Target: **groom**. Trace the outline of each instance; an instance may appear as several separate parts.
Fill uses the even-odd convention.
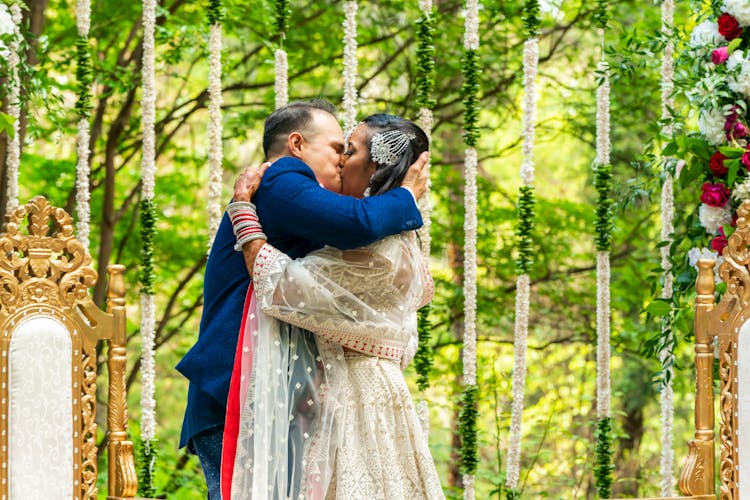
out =
[[[336,194],[341,191],[340,167],[345,145],[342,130],[334,115],[335,109],[326,100],[292,103],[273,112],[265,122],[263,147],[267,160],[273,163],[262,179],[260,192],[255,201],[269,243],[295,259],[326,245],[347,249],[366,245],[390,235],[420,227],[423,223],[415,201],[425,192],[425,179],[418,175],[427,160],[424,155],[410,169],[400,189],[360,200]],[[235,238],[229,218],[225,213],[207,261],[204,283],[204,308],[197,342],[176,367],[189,381],[188,399],[179,447],[187,446],[198,455],[208,486],[210,500],[219,500],[221,451],[227,398],[245,298],[250,281],[241,252],[234,251]]]

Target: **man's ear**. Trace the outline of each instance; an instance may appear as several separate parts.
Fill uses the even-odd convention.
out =
[[[289,134],[287,139],[288,143],[288,147],[291,156],[299,158],[301,157],[303,146],[305,141],[301,133],[295,131]]]

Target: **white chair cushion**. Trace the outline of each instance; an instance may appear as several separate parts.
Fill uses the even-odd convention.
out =
[[[73,456],[72,377],[71,370],[72,345],[70,335],[64,325],[54,318],[45,316],[36,316],[20,322],[12,334],[9,357],[9,393],[10,397],[9,422],[9,458],[10,500],[47,499],[70,499],[74,489]]]

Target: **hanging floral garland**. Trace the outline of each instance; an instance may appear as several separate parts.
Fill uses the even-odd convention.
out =
[[[77,0],[76,17],[78,36],[76,43],[77,55],[77,99],[75,107],[79,117],[77,129],[76,199],[77,225],[77,236],[85,248],[89,248],[90,220],[90,195],[89,188],[90,168],[89,161],[90,125],[89,121],[91,114],[91,89],[93,81],[93,74],[89,42],[90,14],[91,16],[90,0]]]
[[[279,47],[275,52],[275,109],[285,106],[288,102],[288,65],[287,54],[283,46],[288,28],[289,18],[290,14],[288,4],[289,0],[275,0],[276,24],[276,28],[279,39]]]
[[[221,23],[223,16],[223,6],[221,0],[208,0],[209,42],[209,102],[208,106],[209,114],[208,134],[209,148],[208,154],[209,172],[209,189],[207,210],[209,217],[209,241],[208,248],[211,247],[223,215],[222,184],[222,162],[223,158],[221,110],[222,100],[221,67],[222,31]]]
[[[539,56],[538,47],[539,25],[539,0],[527,0],[524,5],[523,21],[526,39],[523,56],[524,83],[523,134],[523,159],[520,171],[522,184],[519,190],[518,209],[518,223],[516,231],[516,239],[518,247],[518,256],[516,262],[516,271],[518,275],[516,287],[516,303],[514,337],[514,359],[512,381],[512,396],[511,419],[506,480],[506,498],[514,499],[519,497],[518,484],[520,469],[520,450],[522,431],[526,366],[526,354],[529,317],[530,283],[529,275],[533,251],[532,235],[535,213],[533,148],[534,144],[537,94],[535,85]]]
[[[660,355],[664,380],[660,395],[661,419],[661,455],[660,459],[661,495],[666,497],[673,493],[675,481],[673,470],[674,459],[672,434],[674,410],[673,405],[672,367],[674,357],[673,352],[675,341],[669,321],[671,317],[665,316],[661,335],[666,341],[663,345]],[[663,122],[662,135],[671,138],[673,131],[670,111],[673,107],[674,43],[671,38],[674,13],[674,0],[662,0],[662,32],[667,39],[662,58],[661,103],[662,103],[661,116]],[[674,213],[673,182],[672,173],[665,167],[661,198],[661,241],[669,242],[674,231]],[[673,279],[669,245],[661,246],[661,266],[663,271],[662,300],[671,301],[672,297]],[[665,164],[673,160],[667,158],[663,158]]]
[[[345,17],[344,24],[344,47],[343,62],[344,68],[343,75],[344,81],[343,106],[344,135],[347,136],[353,131],[357,123],[356,118],[357,91],[356,86],[356,79],[358,70],[357,49],[357,18],[358,5],[356,1],[347,0],[344,4]]]
[[[143,21],[142,110],[143,154],[142,159],[140,217],[141,255],[139,278],[142,286],[140,295],[142,348],[141,359],[142,386],[141,391],[141,435],[139,495],[146,496],[154,496],[153,473],[156,459],[155,420],[155,367],[154,352],[155,330],[155,315],[154,288],[155,278],[153,258],[155,234],[156,210],[153,200],[155,176],[155,102],[156,98],[154,68],[155,63],[154,36],[156,13],[156,0],[143,0]]]
[[[416,52],[417,64],[416,78],[417,96],[417,104],[419,108],[419,125],[425,132],[431,144],[431,132],[433,121],[432,109],[435,103],[432,94],[434,87],[434,55],[435,51],[433,42],[434,32],[433,8],[431,0],[420,0],[419,5],[421,12],[421,16],[417,21],[417,48]],[[430,304],[418,310],[418,347],[414,361],[417,377],[417,385],[420,391],[424,391],[429,385],[429,378],[433,362],[433,354],[431,344],[431,324],[429,320]],[[423,227],[419,231],[422,252],[425,260],[429,260],[431,252],[431,207],[429,199],[430,185],[428,180],[427,191],[420,201],[420,208],[424,223]],[[422,398],[418,403],[417,408],[424,435],[429,436],[429,411],[426,399]]]
[[[465,179],[464,202],[465,206],[464,227],[464,322],[463,359],[463,383],[464,387],[459,415],[459,430],[461,438],[461,468],[463,475],[464,499],[471,499],[475,498],[474,477],[478,461],[477,452],[477,396],[478,390],[476,376],[476,278],[477,258],[476,254],[477,222],[477,186],[476,182],[477,160],[476,144],[479,137],[478,121],[479,113],[479,71],[478,50],[479,46],[478,23],[478,0],[467,0],[464,42],[463,74],[465,80],[462,88],[464,109]]]
[[[599,498],[609,498],[611,494],[612,474],[612,427],[610,403],[610,273],[610,260],[612,215],[612,175],[610,161],[610,97],[609,68],[604,56],[605,31],[608,23],[608,9],[607,0],[598,0],[595,21],[601,40],[602,54],[597,70],[599,81],[596,98],[597,106],[595,180],[595,187],[598,196],[596,208],[595,237],[597,252],[597,426],[595,434],[596,447],[595,480]]]
[[[20,27],[22,19],[21,6],[14,2],[9,8],[14,29],[12,37],[8,47],[8,65],[9,69],[8,88],[8,114],[13,122],[12,126],[13,132],[10,136],[7,151],[7,193],[6,214],[18,207],[18,183],[20,163],[20,134],[19,130],[21,105],[20,100],[20,88],[21,84],[19,75],[21,34]]]

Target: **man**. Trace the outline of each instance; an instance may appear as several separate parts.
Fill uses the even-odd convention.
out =
[[[425,192],[425,178],[419,174],[427,159],[426,155],[413,165],[401,186],[407,189],[395,189],[385,194],[360,200],[336,194],[341,188],[339,168],[345,145],[342,131],[333,113],[335,108],[325,101],[293,103],[274,112],[266,120],[264,134],[264,152],[271,166],[263,177],[255,203],[269,242],[293,258],[304,256],[311,251],[329,245],[344,249],[360,247],[390,235],[418,228],[423,224],[415,200]],[[204,307],[198,340],[176,368],[190,380],[187,405],[180,444],[196,451],[204,471],[211,500],[219,498],[219,478],[222,442],[227,397],[245,298],[250,280],[241,253],[234,250],[235,238],[229,218],[225,213],[208,258],[204,283]]]

